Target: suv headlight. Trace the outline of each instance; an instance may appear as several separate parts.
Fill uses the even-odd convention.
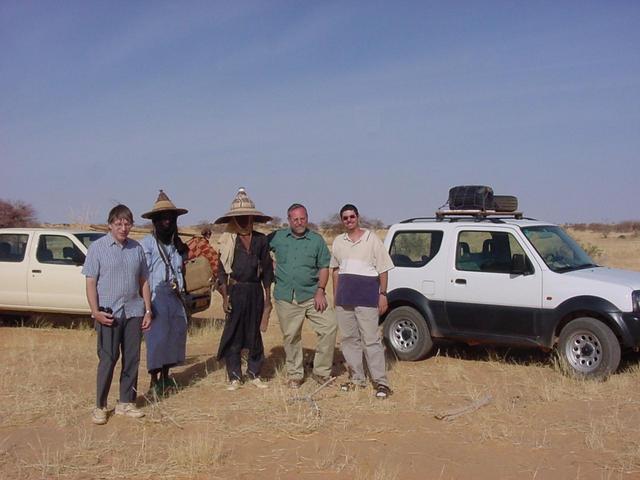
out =
[[[640,312],[640,290],[637,290],[632,292],[632,301],[633,311],[636,312]]]

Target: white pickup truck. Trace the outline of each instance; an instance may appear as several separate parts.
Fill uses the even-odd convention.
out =
[[[90,313],[85,292],[85,279],[81,272],[88,246],[94,241],[105,234],[100,232],[48,229],[42,228],[0,228],[0,312],[42,312],[86,315]]]
[[[37,312],[88,315],[90,312],[85,293],[85,278],[81,272],[89,245],[94,241],[103,236],[105,232],[36,228],[2,228],[0,232],[0,313],[28,313]],[[189,315],[203,311],[210,307],[212,292],[208,290],[184,295],[185,306]]]

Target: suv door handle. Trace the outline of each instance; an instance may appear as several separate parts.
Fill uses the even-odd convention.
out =
[[[32,273],[42,273],[42,271],[38,269],[34,269],[33,271],[32,269]]]
[[[466,279],[465,279],[457,278],[459,279],[455,279],[455,283],[457,284],[466,285],[467,282]]]

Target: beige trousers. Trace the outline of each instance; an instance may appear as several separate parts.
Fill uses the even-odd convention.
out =
[[[322,377],[326,377],[331,375],[337,331],[337,326],[333,310],[329,308],[323,312],[319,312],[315,309],[313,298],[301,303],[276,300],[275,306],[283,336],[283,344],[286,356],[286,368],[289,379],[304,379],[303,353],[301,337],[303,322],[306,317],[309,321],[311,326],[318,338],[313,366],[313,373]]]

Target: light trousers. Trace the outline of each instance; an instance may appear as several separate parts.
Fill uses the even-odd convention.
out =
[[[290,379],[302,380],[304,376],[303,355],[301,336],[304,319],[308,319],[312,329],[316,334],[318,339],[313,364],[313,373],[326,378],[331,375],[337,331],[337,326],[334,311],[328,308],[322,313],[315,309],[313,298],[303,302],[276,300],[275,305],[283,337],[283,343],[286,356],[286,366],[287,374]]]
[[[350,371],[352,382],[359,384],[366,384],[366,379],[363,360],[363,353],[366,360],[370,376],[374,383],[389,386],[386,371],[384,348],[378,325],[379,320],[378,309],[374,307],[346,307],[336,306],[336,316],[342,337],[341,346],[342,352]]]

